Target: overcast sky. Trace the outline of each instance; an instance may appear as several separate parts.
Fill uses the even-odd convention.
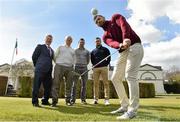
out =
[[[97,36],[101,37],[103,33],[102,29],[97,27],[94,23],[90,11],[93,6],[98,9],[100,14],[104,15],[109,20],[114,13],[119,13],[126,17],[133,29],[137,32],[141,39],[143,43],[145,54],[142,64],[147,63],[153,65],[162,66],[163,69],[167,69],[173,65],[180,67],[180,20],[180,0],[110,0],[37,0],[0,0],[0,64],[6,63],[10,63],[14,46],[16,38],[18,38],[18,54],[15,58],[14,61],[24,58],[31,61],[31,56],[33,51],[37,44],[44,43],[44,38],[46,34],[52,34],[54,38],[52,45],[52,48],[55,50],[60,45],[64,44],[64,38],[66,35],[70,35],[74,38],[73,42],[72,47],[76,49],[78,42],[79,38],[83,37],[86,41],[86,48],[90,51],[95,48],[94,40]],[[115,61],[118,54],[117,54],[112,57],[112,65]],[[112,54],[115,50],[108,47]],[[106,46],[105,44],[102,45]]]

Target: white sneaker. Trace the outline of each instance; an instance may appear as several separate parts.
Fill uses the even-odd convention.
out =
[[[119,113],[123,113],[127,112],[127,108],[121,107],[116,110],[109,113],[113,114]]]
[[[103,103],[107,106],[110,105],[109,100],[107,99],[105,99],[105,103]]]
[[[118,120],[128,120],[133,118],[137,115],[136,114],[135,112],[127,112],[122,115],[116,118]]]

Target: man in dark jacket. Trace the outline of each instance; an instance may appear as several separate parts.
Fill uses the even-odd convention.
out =
[[[103,28],[104,32],[103,41],[109,46],[116,49],[120,49],[120,51],[121,55],[118,57],[117,62],[114,69],[113,74],[111,79],[115,88],[119,98],[120,98],[121,107],[120,108],[116,110],[111,112],[112,114],[119,113],[125,113],[121,116],[117,117],[118,120],[123,119],[131,119],[136,116],[137,110],[139,106],[139,86],[137,78],[139,67],[141,63],[143,56],[143,46],[141,45],[141,41],[139,37],[130,26],[126,20],[122,15],[118,14],[114,14],[111,19],[112,20],[105,20],[105,19],[102,15],[98,15],[98,13],[96,9],[92,9],[92,13],[94,16],[94,20],[97,25],[98,26],[102,28]],[[129,101],[127,96],[123,85],[123,80],[125,76],[126,79],[128,84],[129,92]]]
[[[54,56],[54,52],[52,48],[50,46],[52,42],[53,37],[51,36],[53,35],[47,35],[45,39],[45,44],[40,45],[40,44],[36,47],[34,52],[33,53],[32,58],[35,69],[34,78],[33,86],[32,97],[32,102],[33,106],[38,107],[40,107],[38,99],[39,89],[42,82],[44,89],[44,95],[42,99],[42,104],[45,105],[50,105],[50,102],[49,104],[48,100],[50,96],[52,80],[52,60]]]
[[[92,103],[97,104],[98,104],[99,92],[99,80],[101,75],[103,82],[104,86],[105,98],[105,105],[109,105],[109,91],[108,74],[108,66],[110,62],[111,58],[110,56],[109,58],[106,58],[108,59],[103,61],[103,62],[96,66],[95,67],[93,70],[94,86],[94,102]],[[105,47],[104,48],[101,44],[101,40],[98,36],[96,39],[96,47],[91,53],[91,61],[94,67],[94,65],[95,65],[105,58],[109,55],[110,55],[110,51]]]

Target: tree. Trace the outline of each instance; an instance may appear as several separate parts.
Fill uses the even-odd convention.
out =
[[[165,76],[168,81],[172,83],[175,82],[180,82],[180,69],[178,67],[174,66],[171,66],[173,67],[169,67],[171,68],[165,72]]]

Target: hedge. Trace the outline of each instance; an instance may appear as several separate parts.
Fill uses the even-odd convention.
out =
[[[21,97],[32,97],[32,92],[33,78],[29,77],[19,77],[19,84],[20,86],[18,90],[18,96]],[[39,92],[39,97],[42,97],[43,95],[43,90],[44,92],[43,88],[42,84],[41,84]]]
[[[29,77],[21,77],[19,78],[20,84],[19,96],[24,97],[31,97],[32,89],[32,83],[33,79]],[[143,98],[150,98],[155,97],[155,88],[153,83],[139,83],[140,91],[140,97]],[[86,94],[87,98],[93,98],[93,80],[88,80],[87,83]],[[110,93],[110,98],[118,98],[117,94],[111,81],[109,81]],[[104,88],[103,83],[104,82],[100,81],[99,90],[99,98],[104,98]],[[64,98],[64,92],[65,94],[64,86],[65,86],[63,82],[60,85],[59,97]],[[77,98],[81,97],[80,96],[80,92],[81,88],[80,86],[80,82],[81,81],[77,82]],[[128,95],[128,87],[127,82],[123,82],[123,83],[125,87],[126,92]],[[43,95],[43,89],[41,85],[40,93],[39,97],[42,97]]]
[[[32,80],[33,82],[32,78],[28,77],[19,77],[19,83],[20,87],[18,91],[18,96],[21,97],[31,97],[32,95],[32,86],[31,88],[32,84]]]
[[[153,83],[139,83],[139,86],[140,98],[151,98],[155,97],[155,87]],[[110,98],[118,98],[116,91],[111,81],[109,81],[110,93]],[[100,81],[100,86],[99,84],[100,90],[99,97],[102,98],[104,98],[104,88],[103,83],[104,82]],[[125,88],[125,90],[127,94],[128,98],[129,96],[129,94],[128,85],[126,81],[124,81],[123,84]],[[92,80],[91,80],[91,82],[94,82]],[[88,98],[92,98],[94,97],[90,97]],[[92,83],[91,87],[93,84],[94,83]],[[93,93],[92,94],[93,96]]]
[[[9,77],[4,76],[0,76],[0,96],[4,96],[6,89],[8,78]]]
[[[174,83],[164,84],[164,88],[167,93],[170,94],[168,93],[180,94],[180,82],[172,82]]]
[[[155,96],[155,87],[153,83],[139,83],[140,97],[141,98],[154,98]]]

